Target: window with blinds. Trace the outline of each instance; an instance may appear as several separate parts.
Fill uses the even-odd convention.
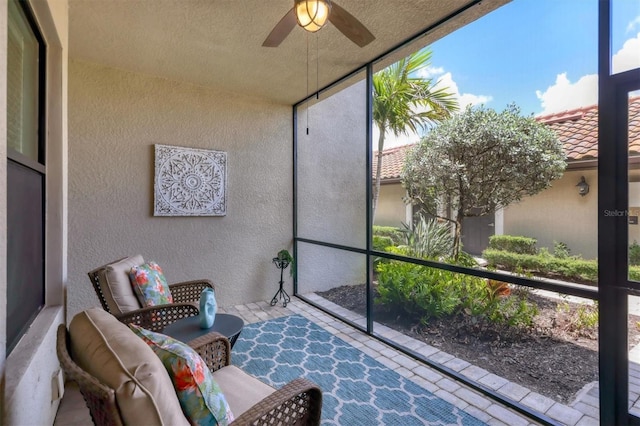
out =
[[[38,161],[39,146],[38,135],[39,48],[38,40],[22,8],[16,0],[11,0],[9,6],[7,72],[7,97],[8,120],[7,124],[8,148],[16,151],[35,161]]]

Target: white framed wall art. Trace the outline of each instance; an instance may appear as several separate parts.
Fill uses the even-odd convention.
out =
[[[227,152],[155,144],[154,212],[154,216],[226,216]]]

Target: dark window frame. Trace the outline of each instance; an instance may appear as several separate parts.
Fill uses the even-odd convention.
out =
[[[7,161],[31,170],[39,174],[42,180],[41,199],[42,213],[41,217],[42,247],[41,257],[43,266],[40,281],[42,287],[39,296],[38,307],[31,312],[27,321],[20,325],[17,335],[10,340],[7,332],[6,355],[9,355],[46,304],[46,279],[45,275],[46,265],[45,249],[46,245],[45,218],[46,204],[46,118],[47,98],[46,94],[47,58],[47,47],[37,22],[32,8],[27,0],[14,0],[21,10],[38,45],[38,59],[37,70],[38,74],[37,103],[37,161],[11,148],[7,148]],[[7,294],[12,290],[12,284],[7,281]],[[6,321],[8,329],[12,319],[8,316]]]

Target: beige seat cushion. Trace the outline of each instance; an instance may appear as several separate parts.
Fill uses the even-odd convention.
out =
[[[72,356],[78,365],[103,383],[115,390],[117,403],[124,423],[134,425],[189,425],[182,411],[169,375],[162,363],[149,346],[126,326],[102,309],[93,308],[75,315],[69,326]]]
[[[115,315],[133,311],[141,308],[139,301],[134,292],[129,276],[129,272],[132,267],[141,265],[145,263],[142,255],[135,255],[107,265],[100,273],[101,287],[111,313]]]
[[[275,389],[267,385],[235,366],[227,366],[213,373],[214,380],[218,383],[235,417],[237,418],[258,402],[275,391]]]

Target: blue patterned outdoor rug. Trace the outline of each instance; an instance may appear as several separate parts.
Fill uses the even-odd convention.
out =
[[[245,326],[232,352],[232,363],[263,381],[277,388],[298,377],[304,377],[318,384],[323,392],[322,425],[331,425],[481,425],[485,424],[383,365],[369,356],[300,315],[292,315]]]

